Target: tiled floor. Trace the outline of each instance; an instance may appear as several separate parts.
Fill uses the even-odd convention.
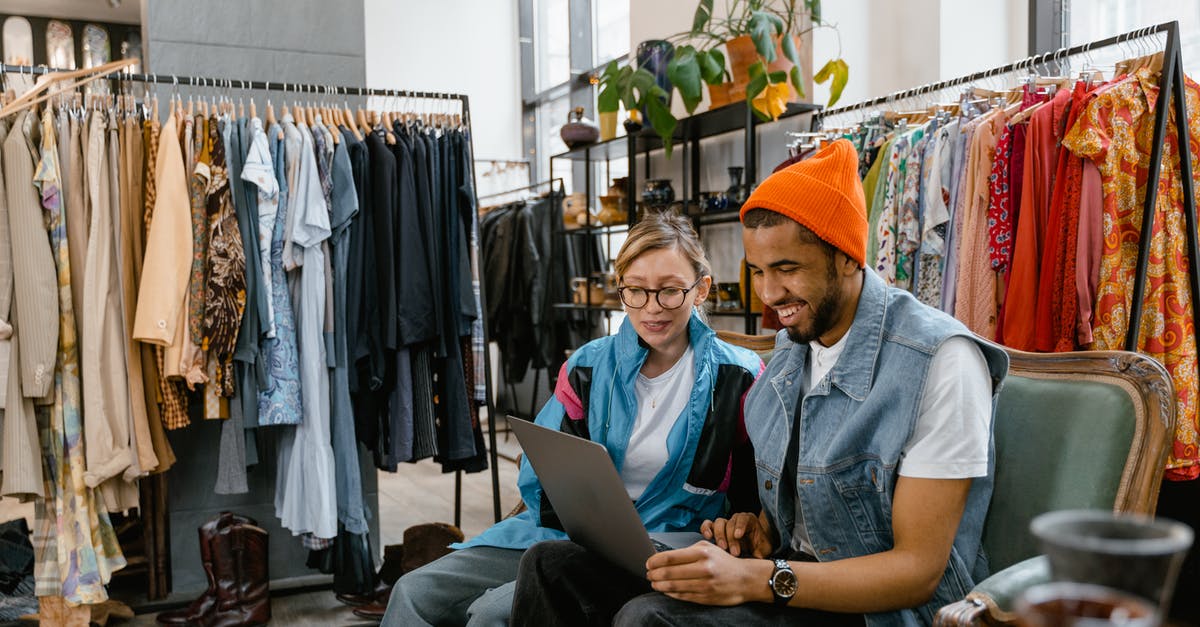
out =
[[[381,539],[383,545],[401,543],[403,530],[414,524],[438,521],[452,523],[454,519],[454,474],[442,474],[440,465],[430,461],[410,465],[403,465],[398,473],[379,473]],[[337,627],[370,624],[354,616],[346,606],[338,602],[331,591],[276,595],[272,599],[273,625]],[[485,472],[463,475],[461,527],[468,538],[477,534],[493,523],[493,509],[491,475]],[[518,503],[519,495],[516,486],[517,467],[514,461],[520,450],[512,435],[498,433],[498,443],[502,517]],[[28,513],[32,519],[32,506],[19,504],[11,499],[0,500],[0,520],[7,520]],[[153,614],[144,614],[122,624],[149,627],[157,624]]]

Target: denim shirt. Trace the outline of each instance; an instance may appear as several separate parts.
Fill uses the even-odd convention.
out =
[[[983,351],[993,383],[992,408],[1009,364],[1003,350],[975,338],[962,324],[940,311],[921,304],[910,293],[886,286],[880,277],[867,268],[860,298],[844,351],[830,373],[816,384],[802,402],[800,448],[795,484],[809,538],[819,561],[831,561],[883,552],[893,548],[892,502],[902,450],[914,430],[929,363],[940,344],[956,334],[975,340]],[[790,498],[781,498],[778,487],[808,354],[808,344],[796,344],[780,331],[768,368],[748,394],[745,407],[746,425],[755,452],[760,500],[773,528],[779,531],[781,547],[790,547],[795,515]],[[974,479],[944,575],[932,599],[922,607],[867,615],[870,626],[930,624],[939,607],[962,598],[988,571],[980,537],[994,481],[994,440],[989,441],[989,476]]]

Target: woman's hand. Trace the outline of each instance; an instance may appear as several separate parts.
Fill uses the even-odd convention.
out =
[[[757,516],[745,512],[735,514],[729,519],[719,518],[713,521],[705,520],[699,530],[705,538],[735,557],[748,556],[763,559],[773,553],[773,534],[767,521],[761,514]]]

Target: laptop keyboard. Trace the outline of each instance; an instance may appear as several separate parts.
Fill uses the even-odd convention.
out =
[[[673,547],[667,545],[655,539],[651,538],[652,544],[656,552],[660,552],[674,550]]]

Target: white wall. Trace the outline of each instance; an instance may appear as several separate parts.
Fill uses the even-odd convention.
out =
[[[1026,56],[1028,2],[1021,0],[835,0],[826,0],[822,5],[824,21],[838,29],[820,28],[814,32],[813,66],[815,71],[827,60],[841,56],[850,67],[850,79],[838,104],[849,104],[895,91],[959,76],[1002,64]],[[696,0],[656,0],[631,3],[631,50],[644,40],[664,37],[690,28]],[[829,92],[827,84],[815,86],[814,102],[827,102]]]
[[[470,98],[476,160],[499,160],[522,159],[520,84],[517,5],[515,0],[438,0],[364,0],[366,81],[369,87],[464,93]]]

